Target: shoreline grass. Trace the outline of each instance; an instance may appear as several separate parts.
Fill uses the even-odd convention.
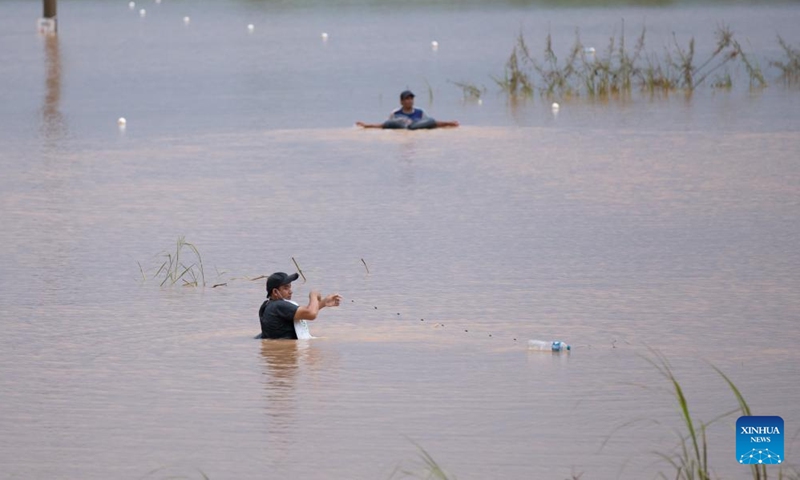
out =
[[[660,470],[654,478],[682,480],[711,480],[717,478],[709,462],[708,455],[709,446],[706,434],[708,427],[725,418],[738,413],[742,416],[753,416],[751,408],[734,382],[721,370],[715,366],[711,366],[726,383],[737,401],[737,407],[722,413],[707,422],[701,421],[692,416],[689,406],[689,401],[666,356],[655,350],[649,349],[654,358],[642,357],[655,368],[667,382],[677,404],[681,420],[681,428],[674,428],[678,441],[676,451],[669,453],[655,451],[654,454],[669,465],[674,470],[667,474]],[[398,474],[408,477],[446,480],[456,478],[446,472],[440,464],[423,448],[412,440],[422,462],[421,468],[414,470],[398,466],[388,479],[394,479]],[[755,480],[769,480],[770,471],[777,480],[800,480],[800,472],[794,467],[784,462],[776,469],[768,469],[766,464],[749,465],[751,477]],[[581,478],[584,472],[577,474],[572,472],[571,480]],[[617,429],[629,426],[637,422],[629,422]],[[648,474],[641,477],[653,478]],[[610,437],[603,442],[604,446]]]
[[[668,463],[675,471],[669,476],[659,471],[659,476],[664,479],[673,478],[677,480],[709,480],[716,478],[708,460],[708,443],[706,434],[707,428],[718,421],[735,414],[742,416],[753,416],[752,410],[735,384],[722,370],[712,364],[711,367],[725,382],[737,401],[737,407],[718,415],[707,422],[699,421],[691,416],[688,399],[666,356],[655,350],[649,349],[656,359],[645,358],[668,382],[679,408],[683,431],[675,429],[678,438],[677,453],[654,452],[657,456]],[[775,473],[778,479],[789,479],[796,480],[800,477],[794,467],[782,462]],[[749,465],[751,477],[755,480],[768,480],[768,471],[766,463],[759,465]]]

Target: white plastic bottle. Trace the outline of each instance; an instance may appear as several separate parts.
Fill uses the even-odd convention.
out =
[[[558,341],[528,340],[528,350],[547,351],[556,352],[569,351],[571,350],[571,346],[564,342]]]

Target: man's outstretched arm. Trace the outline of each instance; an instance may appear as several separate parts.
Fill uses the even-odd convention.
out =
[[[307,306],[298,308],[295,312],[294,316],[294,320],[315,320],[321,309],[330,306],[340,306],[341,296],[337,294],[333,294],[323,297],[318,291],[313,291],[309,293],[309,302]]]
[[[383,124],[369,124],[362,122],[358,121],[360,122],[356,122],[356,125],[363,128],[383,128]]]
[[[457,127],[460,125],[458,121],[436,121],[436,126],[440,128],[449,127]]]

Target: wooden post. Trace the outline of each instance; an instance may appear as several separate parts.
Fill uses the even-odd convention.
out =
[[[57,0],[43,0],[43,18],[55,18],[57,13]]]
[[[38,29],[41,34],[52,35],[56,33],[57,29],[57,21],[56,17],[57,11],[57,0],[43,0],[43,17],[38,20]]]

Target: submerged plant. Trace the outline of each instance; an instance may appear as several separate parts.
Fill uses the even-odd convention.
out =
[[[732,80],[730,74],[727,72],[723,75],[715,77],[715,80],[712,82],[711,87],[717,89],[732,89]]]
[[[194,287],[206,285],[204,269],[201,255],[195,245],[186,241],[184,236],[178,238],[174,252],[165,251],[158,255],[163,261],[150,278],[160,280],[160,286],[172,286],[179,282],[184,286],[192,286]],[[143,280],[147,280],[148,277],[140,262],[139,267]]]
[[[486,87],[479,88],[474,84],[467,82],[451,82],[453,81],[449,82],[460,88],[462,92],[464,100],[468,100],[475,101],[480,100],[482,96],[486,91]]]
[[[433,105],[434,99],[434,95],[432,87],[428,81],[426,80],[428,79],[423,78],[424,83],[425,83],[428,95],[428,105]]]
[[[617,42],[615,34],[610,37],[608,46],[604,55],[597,55],[593,47],[582,48],[578,34],[576,32],[576,43],[572,50],[574,52],[579,48],[581,55],[582,67],[578,74],[582,78],[586,93],[590,96],[603,96],[630,92],[636,78],[640,76],[641,69],[637,64],[644,49],[644,43],[646,30],[643,28],[632,53],[627,50],[625,45],[624,22],[619,42]]]
[[[549,32],[545,40],[545,47],[544,52],[545,58],[544,63],[541,64],[528,56],[529,61],[533,64],[534,68],[542,79],[542,86],[539,92],[548,97],[552,97],[556,95],[563,97],[570,96],[576,92],[576,88],[572,85],[572,79],[577,73],[576,65],[579,53],[583,50],[579,37],[576,33],[576,40],[565,61],[563,66],[559,66],[558,58],[555,53],[552,47],[552,39]],[[527,49],[524,54],[528,55]]]
[[[626,43],[624,20],[619,38],[614,34],[609,39],[608,47],[601,53],[592,47],[584,48],[578,30],[575,36],[575,41],[564,58],[559,60],[550,33],[545,37],[544,56],[542,62],[532,56],[522,33],[518,34],[515,44],[505,66],[502,78],[491,77],[512,102],[531,96],[535,90],[544,97],[563,97],[585,95],[592,97],[629,94],[636,88],[649,93],[680,91],[690,93],[708,81],[712,88],[733,88],[733,79],[727,66],[735,63],[743,66],[748,75],[750,88],[762,88],[768,84],[758,62],[745,52],[729,27],[722,25],[715,31],[716,45],[705,59],[698,59],[694,36],[682,45],[674,33],[671,44],[660,54],[645,51],[646,28],[643,28],[632,50]],[[800,82],[800,51],[778,37],[778,41],[786,55],[786,61],[773,61],[769,64],[782,70],[782,78],[788,83]],[[468,83],[455,83],[461,88],[466,98],[479,96],[480,90]]]
[[[521,96],[525,97],[530,96],[534,93],[534,85],[530,73],[526,70],[531,59],[529,52],[522,33],[520,33],[505,66],[504,77],[500,79],[493,77],[493,79],[508,96],[515,97]]]
[[[786,57],[786,61],[777,60],[771,61],[770,64],[780,69],[783,81],[790,84],[797,83],[800,81],[800,48],[793,47],[789,44],[779,35],[777,38],[779,44],[783,50]]]

